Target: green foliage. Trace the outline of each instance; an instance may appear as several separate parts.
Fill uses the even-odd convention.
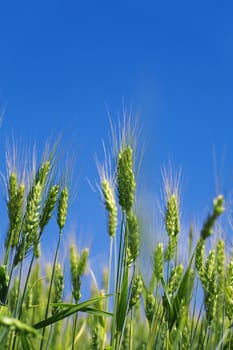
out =
[[[83,291],[82,283],[89,268],[89,248],[81,250],[74,243],[69,246],[69,272],[60,261],[60,244],[67,219],[68,209],[69,189],[66,185],[62,188],[53,173],[54,169],[52,155],[45,159],[36,171],[32,170],[28,177],[31,181],[23,183],[17,179],[26,179],[15,171],[10,171],[7,182],[7,208],[9,223],[5,239],[5,249],[0,268],[0,349],[18,350],[23,349],[51,349],[136,350],[169,349],[173,350],[202,349],[231,349],[233,345],[232,327],[233,317],[233,258],[228,258],[224,240],[220,238],[210,249],[208,240],[215,230],[215,225],[219,217],[224,211],[224,197],[219,195],[214,201],[212,211],[207,217],[195,243],[193,230],[187,233],[187,239],[179,245],[179,236],[181,231],[179,186],[171,181],[172,187],[167,180],[165,188],[166,200],[163,220],[166,237],[153,248],[153,254],[148,271],[150,275],[150,282],[143,276],[139,260],[142,228],[137,209],[135,149],[130,142],[130,133],[124,131],[112,173],[108,169],[99,181],[104,205],[108,217],[107,230],[109,237],[109,268],[103,271],[103,282],[97,283],[90,268],[93,283],[88,290]],[[45,266],[40,256],[40,239],[46,232],[47,225],[54,215],[57,226],[57,244],[52,264]],[[115,194],[115,183],[118,191],[118,200]],[[187,250],[187,261],[182,257]],[[43,272],[46,268],[46,279]]]

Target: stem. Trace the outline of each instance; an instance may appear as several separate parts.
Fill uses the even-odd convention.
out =
[[[4,256],[4,260],[3,264],[7,266],[9,258],[10,250],[11,246],[10,248],[10,241],[7,245],[6,251]]]
[[[14,268],[13,263],[12,265],[9,276],[9,280],[7,288],[6,296],[5,300],[5,304],[7,304],[8,300],[8,295],[11,281],[13,273]]]
[[[160,305],[158,303],[157,309],[154,315],[151,325],[150,329],[148,342],[147,346],[147,350],[154,350],[154,345],[157,344],[159,337],[159,333],[157,330],[157,329],[160,325],[160,329],[162,329],[162,327],[161,327],[165,312],[165,310],[162,311],[161,318],[156,320],[157,313],[158,315],[159,313],[159,309]],[[158,316],[160,316],[159,314]]]
[[[108,273],[107,290],[107,295],[111,294],[110,293],[111,277],[111,269],[112,261],[113,243],[113,237],[110,237],[109,257],[108,269]],[[106,322],[105,320],[104,332],[105,336],[102,343],[102,350],[104,350],[106,337]],[[106,311],[108,311],[108,304],[109,299],[107,297],[106,304]]]
[[[121,228],[120,239],[120,243],[118,255],[117,270],[117,274],[116,289],[116,293],[118,293],[119,292],[122,279],[122,267],[123,253],[122,249],[123,245],[122,243],[123,239],[123,235],[124,219],[124,213],[123,211],[122,220]]]
[[[193,341],[195,340],[196,332],[197,334],[198,324],[199,323],[201,316],[202,310],[204,306],[203,302],[202,302],[199,312],[197,319],[196,324],[193,335],[191,345],[192,347]],[[199,333],[198,345],[200,340],[200,335],[202,331],[202,323],[201,325],[200,334]]]
[[[209,327],[208,323],[205,331],[205,333],[203,341],[203,345],[202,343],[203,347],[204,347],[204,345],[207,350],[207,346],[209,337],[210,325]],[[206,342],[206,347],[205,345]]]
[[[54,259],[52,272],[49,289],[47,302],[45,314],[45,320],[46,320],[48,316],[49,306],[51,295],[52,288],[55,271],[55,269],[58,253],[61,240],[62,231],[59,232],[59,237],[57,245]],[[44,339],[45,331],[45,327],[43,327],[41,343],[40,346],[40,350],[44,349],[43,348]]]
[[[46,350],[48,349],[49,342],[50,342],[54,327],[54,324],[52,324],[49,331],[49,335],[46,343]]]
[[[22,309],[23,301],[25,297],[26,292],[29,280],[31,273],[32,268],[35,257],[35,254],[33,250],[33,253],[30,264],[27,275],[24,287],[22,298],[19,310],[19,316],[18,318],[20,319],[22,313]],[[40,231],[39,236],[39,240],[42,234],[42,231]]]
[[[194,329],[194,325],[195,313],[197,301],[198,285],[198,278],[197,280],[195,290],[194,304],[193,308],[192,319],[191,327],[190,338],[190,345],[192,342],[192,338]]]
[[[117,247],[116,236],[114,236],[114,286],[116,286],[117,270]]]
[[[131,310],[130,323],[130,341],[129,350],[133,350],[133,334],[134,336],[133,331],[134,331],[133,326],[133,310]]]
[[[124,330],[126,325],[127,317],[129,310],[129,305],[132,292],[132,287],[135,275],[135,265],[134,263],[133,269],[133,273],[130,284],[129,291],[128,299],[126,309],[126,313],[123,326],[122,332],[120,336],[119,343],[119,348],[120,350],[121,346],[123,340]],[[131,318],[132,316],[132,311],[131,313]]]
[[[23,260],[22,260],[20,264],[19,281],[18,286],[17,297],[16,306],[14,312],[14,318],[16,318],[18,311],[19,307],[18,302],[19,304],[20,292],[20,288],[22,276]],[[16,345],[16,334],[14,331],[13,339],[12,350],[14,350]]]
[[[14,316],[15,318],[17,314],[19,309],[19,305],[18,305],[20,297],[20,289],[22,276],[23,264],[23,260],[20,265],[19,280],[18,286],[17,297],[16,309],[14,313]]]
[[[117,267],[117,271],[115,287],[114,296],[114,308],[112,324],[111,333],[111,345],[112,349],[115,349],[115,332],[116,316],[119,298],[120,288],[121,290],[122,274],[122,266],[123,254],[122,250],[123,244],[122,245],[123,238],[124,218],[124,211],[122,214],[122,218],[120,236],[120,244],[118,254]],[[116,244],[115,246],[115,253],[116,251]]]
[[[19,307],[19,310],[18,319],[20,319],[22,314],[22,307],[26,292],[29,280],[29,279],[31,272],[35,256],[35,254],[33,253],[30,264],[27,275],[25,283],[23,292],[21,300]]]
[[[74,350],[75,341],[75,337],[76,329],[77,325],[78,313],[76,313],[75,316],[73,328],[72,344],[72,350]]]
[[[8,296],[10,284],[11,282],[13,271],[16,266],[14,265],[15,257],[17,253],[18,248],[20,243],[20,239],[18,239],[18,242],[15,248],[15,254],[12,259],[12,263],[9,276],[8,289],[7,288],[6,303],[7,303]],[[24,235],[22,235],[23,249],[23,255],[22,262],[25,257],[25,239]],[[22,228],[22,223],[21,226],[20,233]],[[13,253],[13,249],[14,249],[13,247],[12,251]]]
[[[128,276],[129,267],[128,265],[127,258],[128,238],[128,228],[127,221],[126,221],[124,238],[123,239],[123,245],[121,255],[121,271],[120,269],[121,275],[121,281],[119,292],[117,295],[118,300],[117,301],[117,306],[118,308],[119,296],[122,289],[122,284],[124,277],[125,279],[125,273]],[[131,279],[131,281],[129,291],[127,294],[127,302],[125,311],[124,318],[123,326],[120,333],[121,334],[117,333],[116,342],[116,346],[115,344],[116,349],[120,349],[123,337],[128,312],[130,299],[132,288],[132,283],[133,279]],[[128,286],[128,278],[127,276],[127,288]],[[134,271],[135,273],[135,265],[134,267]],[[117,309],[117,313],[118,315],[118,311]],[[133,275],[134,278],[134,273]]]
[[[23,258],[20,264],[19,279],[18,288],[17,297],[16,308],[14,313],[14,317],[16,317],[17,314],[20,306],[17,304],[19,303],[20,289],[22,277],[23,263],[24,259]],[[25,254],[25,243],[24,246],[23,257]]]
[[[110,241],[110,248],[109,255],[108,272],[108,277],[107,290],[107,294],[110,294],[111,277],[111,271],[112,259],[113,243],[113,239],[111,236]],[[106,306],[107,312],[108,310],[108,299],[107,297]]]
[[[232,328],[230,331],[230,336],[229,345],[229,349],[231,349],[232,341]]]

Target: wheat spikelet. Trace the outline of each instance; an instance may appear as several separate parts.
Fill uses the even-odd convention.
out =
[[[133,281],[132,290],[130,298],[129,306],[129,310],[138,303],[139,300],[141,295],[143,284],[142,278],[140,274],[139,274],[137,275],[136,275]]]
[[[232,321],[233,317],[233,260],[231,259],[226,269],[226,276],[225,295],[225,306],[226,314],[229,320]]]
[[[167,204],[165,218],[165,226],[169,237],[175,235],[175,236],[179,233],[180,229],[179,212],[179,207],[177,195],[173,194],[167,199]]]
[[[163,259],[163,245],[162,243],[158,243],[155,249],[154,254],[153,271],[155,278],[156,276],[157,281],[160,281],[163,277],[164,262]]]
[[[147,319],[149,323],[150,324],[151,324],[155,313],[155,298],[153,293],[149,290],[147,292],[146,290],[145,303],[145,314]]]
[[[59,190],[59,186],[57,185],[53,185],[49,191],[48,195],[40,216],[40,220],[39,224],[40,228],[40,233],[42,233],[45,227],[49,221],[52,215],[52,212],[56,204]]]
[[[53,303],[58,303],[62,301],[62,297],[64,286],[64,277],[61,266],[60,264],[56,264],[54,278],[54,292]],[[54,315],[59,312],[59,307],[55,306],[53,306],[52,309],[52,314]]]
[[[133,261],[135,263],[137,258],[139,254],[140,241],[139,236],[139,225],[137,216],[131,211],[127,216],[128,239],[128,258],[129,262]]]
[[[16,173],[12,173],[9,177],[8,198],[8,202],[7,202],[9,222],[9,228],[5,244],[6,249],[9,249],[9,247],[14,247],[18,244],[19,236],[21,228],[23,212],[24,197],[25,191],[25,187],[23,183],[18,186]]]
[[[107,211],[108,211],[108,232],[110,237],[111,237],[115,236],[117,227],[117,207],[115,199],[114,190],[112,185],[110,181],[105,178],[105,179],[102,180],[101,185],[103,195],[104,199],[104,203]]]
[[[177,265],[179,266],[175,266],[172,270],[171,275],[169,279],[168,286],[168,293],[171,295],[173,295],[175,292],[180,282],[184,268],[183,269],[183,265]]]
[[[217,294],[216,275],[216,268],[215,261],[216,257],[215,252],[214,250],[211,250],[207,258],[204,272],[203,287],[204,287],[205,301],[206,314],[209,324],[211,323],[215,316],[216,310]]]
[[[70,247],[70,267],[71,271],[72,287],[72,294],[74,298],[76,303],[78,302],[81,297],[81,291],[80,293],[81,283],[81,278],[85,271],[88,257],[89,253],[89,251],[87,248],[82,251],[81,256],[79,256],[75,246],[73,243]]]
[[[135,195],[135,191],[136,185],[134,172],[133,167],[133,150],[129,145],[124,148],[120,150],[117,161],[117,181],[118,195],[119,203],[122,208],[124,212],[129,212],[133,205]]]
[[[195,252],[195,266],[198,273],[202,282],[203,282],[204,274],[204,256],[205,244],[205,240],[201,238],[200,238],[197,244]]]
[[[58,205],[57,221],[60,231],[62,230],[65,224],[67,215],[68,203],[68,189],[66,186],[61,192]]]
[[[211,235],[213,231],[213,227],[217,219],[224,211],[225,210],[224,205],[224,199],[222,195],[219,195],[215,200],[214,198],[213,206],[213,210],[212,214],[209,215],[205,222],[201,231],[201,236],[204,240],[205,239]]]

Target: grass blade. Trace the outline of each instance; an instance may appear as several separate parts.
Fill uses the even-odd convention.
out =
[[[34,326],[35,329],[39,329],[45,327],[72,315],[76,313],[77,312],[84,312],[95,315],[96,316],[106,316],[104,317],[112,316],[112,314],[108,312],[90,307],[90,305],[91,305],[106,297],[107,296],[101,297],[93,298],[89,300],[79,304],[64,304],[62,303],[52,304],[58,306],[66,308],[55,315],[43,320],[36,324]]]
[[[28,340],[24,333],[21,333],[20,335],[20,339],[22,346],[23,350],[33,350],[34,348],[32,344],[31,343],[29,344]]]

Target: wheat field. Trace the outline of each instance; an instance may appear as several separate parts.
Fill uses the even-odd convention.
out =
[[[196,240],[194,240],[192,225],[187,233],[186,248],[180,246],[178,242],[181,228],[180,219],[180,204],[179,184],[173,179],[165,178],[164,184],[165,202],[162,218],[166,237],[153,247],[152,265],[148,266],[149,282],[143,275],[139,260],[141,239],[143,228],[136,209],[137,177],[137,151],[132,128],[124,127],[115,130],[119,137],[113,141],[113,146],[109,151],[104,147],[105,160],[97,165],[100,177],[98,187],[102,200],[102,207],[106,214],[106,238],[109,242],[109,261],[107,270],[103,270],[102,280],[92,284],[88,294],[82,290],[83,277],[89,268],[89,247],[81,250],[73,242],[69,248],[69,277],[72,288],[68,291],[64,284],[66,280],[63,266],[59,259],[60,245],[63,239],[63,230],[66,224],[69,207],[70,188],[65,182],[57,181],[54,175],[56,171],[55,150],[46,154],[37,169],[27,169],[22,175],[15,167],[10,167],[5,177],[7,186],[7,195],[6,208],[8,216],[8,229],[5,235],[0,271],[0,349],[41,349],[122,350],[183,349],[233,349],[232,323],[233,319],[233,255],[226,254],[225,240],[218,236],[210,248],[208,242],[216,233],[216,224],[225,213],[224,197],[220,193],[213,201],[212,209],[204,222]],[[52,216],[56,219],[57,228],[53,235],[57,243],[52,265],[44,266],[45,262],[41,260],[40,241]],[[184,248],[188,253],[187,263],[180,263]]]

